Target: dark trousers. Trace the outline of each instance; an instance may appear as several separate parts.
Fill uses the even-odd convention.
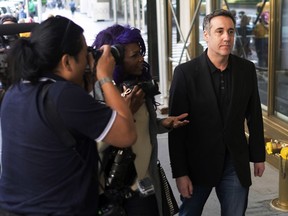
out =
[[[240,182],[237,176],[235,169],[231,160],[229,156],[226,159],[225,166],[222,179],[219,183],[215,188],[217,196],[221,206],[221,216],[245,216],[245,212],[247,207],[249,188],[243,187]],[[191,198],[185,198],[181,197],[182,203],[180,209],[179,216],[201,216],[202,214],[203,208],[213,188],[214,187],[210,187],[198,185],[193,185],[193,193]]]

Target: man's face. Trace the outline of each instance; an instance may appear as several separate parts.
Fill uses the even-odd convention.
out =
[[[222,16],[219,16],[212,18],[210,22],[210,29],[204,30],[204,38],[207,43],[208,47],[208,52],[213,55],[222,56],[228,56],[231,52],[233,48],[234,43],[235,31],[235,26],[233,22],[229,17]]]
[[[14,24],[16,23],[10,20],[8,20],[2,23],[3,24]]]

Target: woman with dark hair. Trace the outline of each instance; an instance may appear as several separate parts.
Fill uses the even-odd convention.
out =
[[[122,46],[124,51],[123,59],[115,67],[113,75],[113,79],[121,92],[123,97],[129,102],[131,110],[133,114],[138,136],[136,143],[131,147],[136,156],[134,163],[137,174],[136,180],[131,184],[132,196],[124,201],[124,207],[128,216],[163,216],[159,176],[157,166],[158,153],[157,134],[167,132],[172,129],[187,124],[188,120],[182,120],[187,117],[187,114],[183,114],[176,117],[172,116],[162,119],[158,118],[156,113],[157,105],[154,96],[159,94],[158,87],[152,79],[148,62],[143,61],[146,49],[144,42],[139,29],[127,26],[123,26],[116,24],[100,32],[97,36],[93,44],[94,48],[98,49],[105,44]],[[142,188],[142,192],[139,192],[139,185],[144,181],[146,188]]]
[[[98,156],[95,141],[104,141],[119,147],[127,147],[133,144],[137,137],[132,115],[127,105],[112,82],[112,77],[115,61],[110,52],[110,46],[102,46],[101,49],[103,53],[97,64],[97,72],[94,79],[98,80],[104,93],[106,104],[100,103],[92,98],[83,87],[83,76],[87,65],[93,65],[93,59],[87,48],[82,28],[67,18],[58,16],[49,18],[34,28],[30,38],[20,38],[11,49],[8,58],[8,62],[12,83],[5,95],[1,105],[2,148],[0,142],[1,164],[0,193],[0,212],[11,212],[22,215],[96,215],[98,208]],[[57,112],[57,122],[49,116],[44,102],[48,100],[53,105],[49,107]],[[68,147],[62,135],[66,130],[76,141],[72,147]],[[60,131],[55,125],[62,125],[64,129]],[[48,90],[44,98],[43,96],[44,89]]]

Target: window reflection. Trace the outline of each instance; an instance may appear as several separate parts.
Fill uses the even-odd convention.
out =
[[[269,26],[269,20],[270,8],[269,1],[259,0],[254,1],[248,0],[243,0],[235,2],[231,0],[227,0],[228,6],[231,12],[235,13],[236,25],[236,36],[234,48],[233,53],[234,54],[252,61],[255,65],[257,71],[259,92],[260,96],[261,102],[264,106],[267,106],[267,102],[268,70],[268,48]]]
[[[274,100],[274,106],[272,109],[276,116],[283,120],[288,122],[288,40],[288,1],[284,0],[278,1],[274,3],[281,9],[279,15],[279,21],[277,20],[277,35],[275,43],[273,46],[276,46],[276,55],[271,57],[274,62],[276,67],[275,70],[270,72],[275,74],[275,83],[270,83],[273,88],[273,96],[268,99],[268,55],[269,30],[270,14],[270,4],[269,0],[226,0],[228,5],[226,7],[235,14],[236,24],[236,35],[233,53],[234,54],[252,61],[255,65],[257,73],[260,98],[264,109],[267,109],[268,101],[270,100]],[[204,11],[202,11],[199,16],[200,20],[204,17]]]
[[[288,62],[287,58],[288,54],[288,2],[286,1],[281,1],[281,5],[280,30],[280,46],[278,50],[277,48],[277,54],[276,60],[277,58],[279,62],[276,65],[276,80],[275,87],[276,91],[275,100],[275,111],[277,116],[287,121],[288,121]]]
[[[255,50],[257,55],[258,61],[258,66],[262,68],[267,68],[268,66],[268,46],[269,22],[269,12],[267,11],[261,14],[255,26],[254,27],[253,31],[255,46]]]

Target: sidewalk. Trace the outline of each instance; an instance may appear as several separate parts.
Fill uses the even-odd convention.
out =
[[[287,216],[288,212],[283,212],[271,207],[270,203],[273,199],[278,198],[278,187],[279,171],[268,163],[266,163],[266,169],[264,174],[261,178],[252,176],[252,182],[253,184],[250,189],[248,208],[245,216]],[[65,16],[71,19],[76,23],[80,25],[84,29],[84,33],[88,45],[91,45],[94,39],[98,32],[115,23],[111,20],[107,21],[95,22],[84,14],[77,12],[72,16],[69,10],[56,10],[58,9],[51,10],[47,9],[43,16],[43,20],[50,14],[56,15],[60,15]],[[168,134],[162,134],[158,136],[159,148],[159,159],[166,173],[168,179],[173,189],[176,198],[179,204],[181,203],[179,198],[179,194],[176,187],[174,178],[172,180],[171,171],[168,150]],[[206,203],[202,216],[215,216],[220,215],[220,207],[214,190]],[[253,173],[253,164],[250,169]],[[145,39],[146,34],[142,35]],[[211,165],[211,169],[213,169],[212,164]]]

